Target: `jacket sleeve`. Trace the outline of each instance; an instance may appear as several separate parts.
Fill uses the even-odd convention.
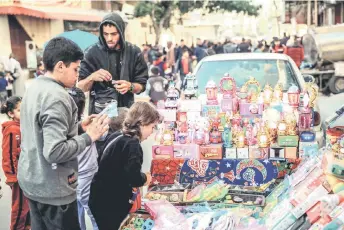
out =
[[[49,164],[56,163],[63,163],[75,159],[79,153],[92,143],[91,139],[88,134],[85,133],[79,136],[76,136],[71,138],[67,138],[68,133],[70,128],[68,122],[70,120],[69,113],[71,113],[69,108],[61,101],[56,101],[46,106],[45,111],[42,112],[40,119],[43,131],[43,141],[44,139],[43,155]]]
[[[140,187],[144,185],[146,183],[147,179],[145,174],[141,172],[142,162],[142,150],[140,145],[138,141],[133,140],[128,143],[124,148],[125,154],[126,152],[128,157],[126,162],[125,169],[126,181],[128,181],[129,185],[133,187]]]
[[[137,55],[134,67],[135,68],[134,72],[134,76],[132,82],[141,84],[143,86],[142,93],[143,91],[144,93],[148,78],[148,67],[144,60],[143,54],[142,53],[138,53],[135,55]]]
[[[93,53],[89,50],[91,50],[93,46],[92,46],[85,51],[84,59],[81,61],[79,75],[79,81],[84,79],[86,78],[94,72],[98,70],[99,69],[96,69],[95,63],[92,57],[91,53]]]
[[[20,150],[20,133],[12,132],[5,132],[3,137],[2,150],[2,156],[3,158],[2,165],[4,173],[7,179],[6,182],[9,183],[13,183],[17,182],[17,169]],[[19,135],[19,140],[18,138]]]

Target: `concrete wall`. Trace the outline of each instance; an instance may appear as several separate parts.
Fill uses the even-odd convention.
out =
[[[50,20],[50,38],[54,38],[53,37],[64,32],[64,25],[63,20]]]
[[[0,32],[1,30],[0,42],[1,46],[0,47],[0,56],[7,56],[12,52],[11,48],[10,31],[9,26],[8,19],[7,15],[0,15]]]

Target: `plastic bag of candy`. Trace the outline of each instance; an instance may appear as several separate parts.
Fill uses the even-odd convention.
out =
[[[150,201],[146,203],[145,204],[145,208],[150,214],[154,219],[154,225],[153,230],[167,230],[172,228],[175,230],[179,230],[189,229],[187,224],[186,219],[182,213],[175,207],[167,201],[165,200],[158,200],[154,201]]]

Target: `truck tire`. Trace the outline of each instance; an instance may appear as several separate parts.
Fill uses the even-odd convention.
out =
[[[330,91],[334,94],[336,94],[344,92],[344,77],[338,77],[334,76],[329,80],[328,84]]]

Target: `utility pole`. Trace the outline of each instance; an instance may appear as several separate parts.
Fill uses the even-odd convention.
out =
[[[316,26],[318,26],[318,4],[317,0],[314,0],[314,13],[315,21],[314,19],[315,25]]]
[[[307,23],[308,27],[311,26],[311,0],[308,0],[308,4],[307,7],[308,5],[307,10]]]

